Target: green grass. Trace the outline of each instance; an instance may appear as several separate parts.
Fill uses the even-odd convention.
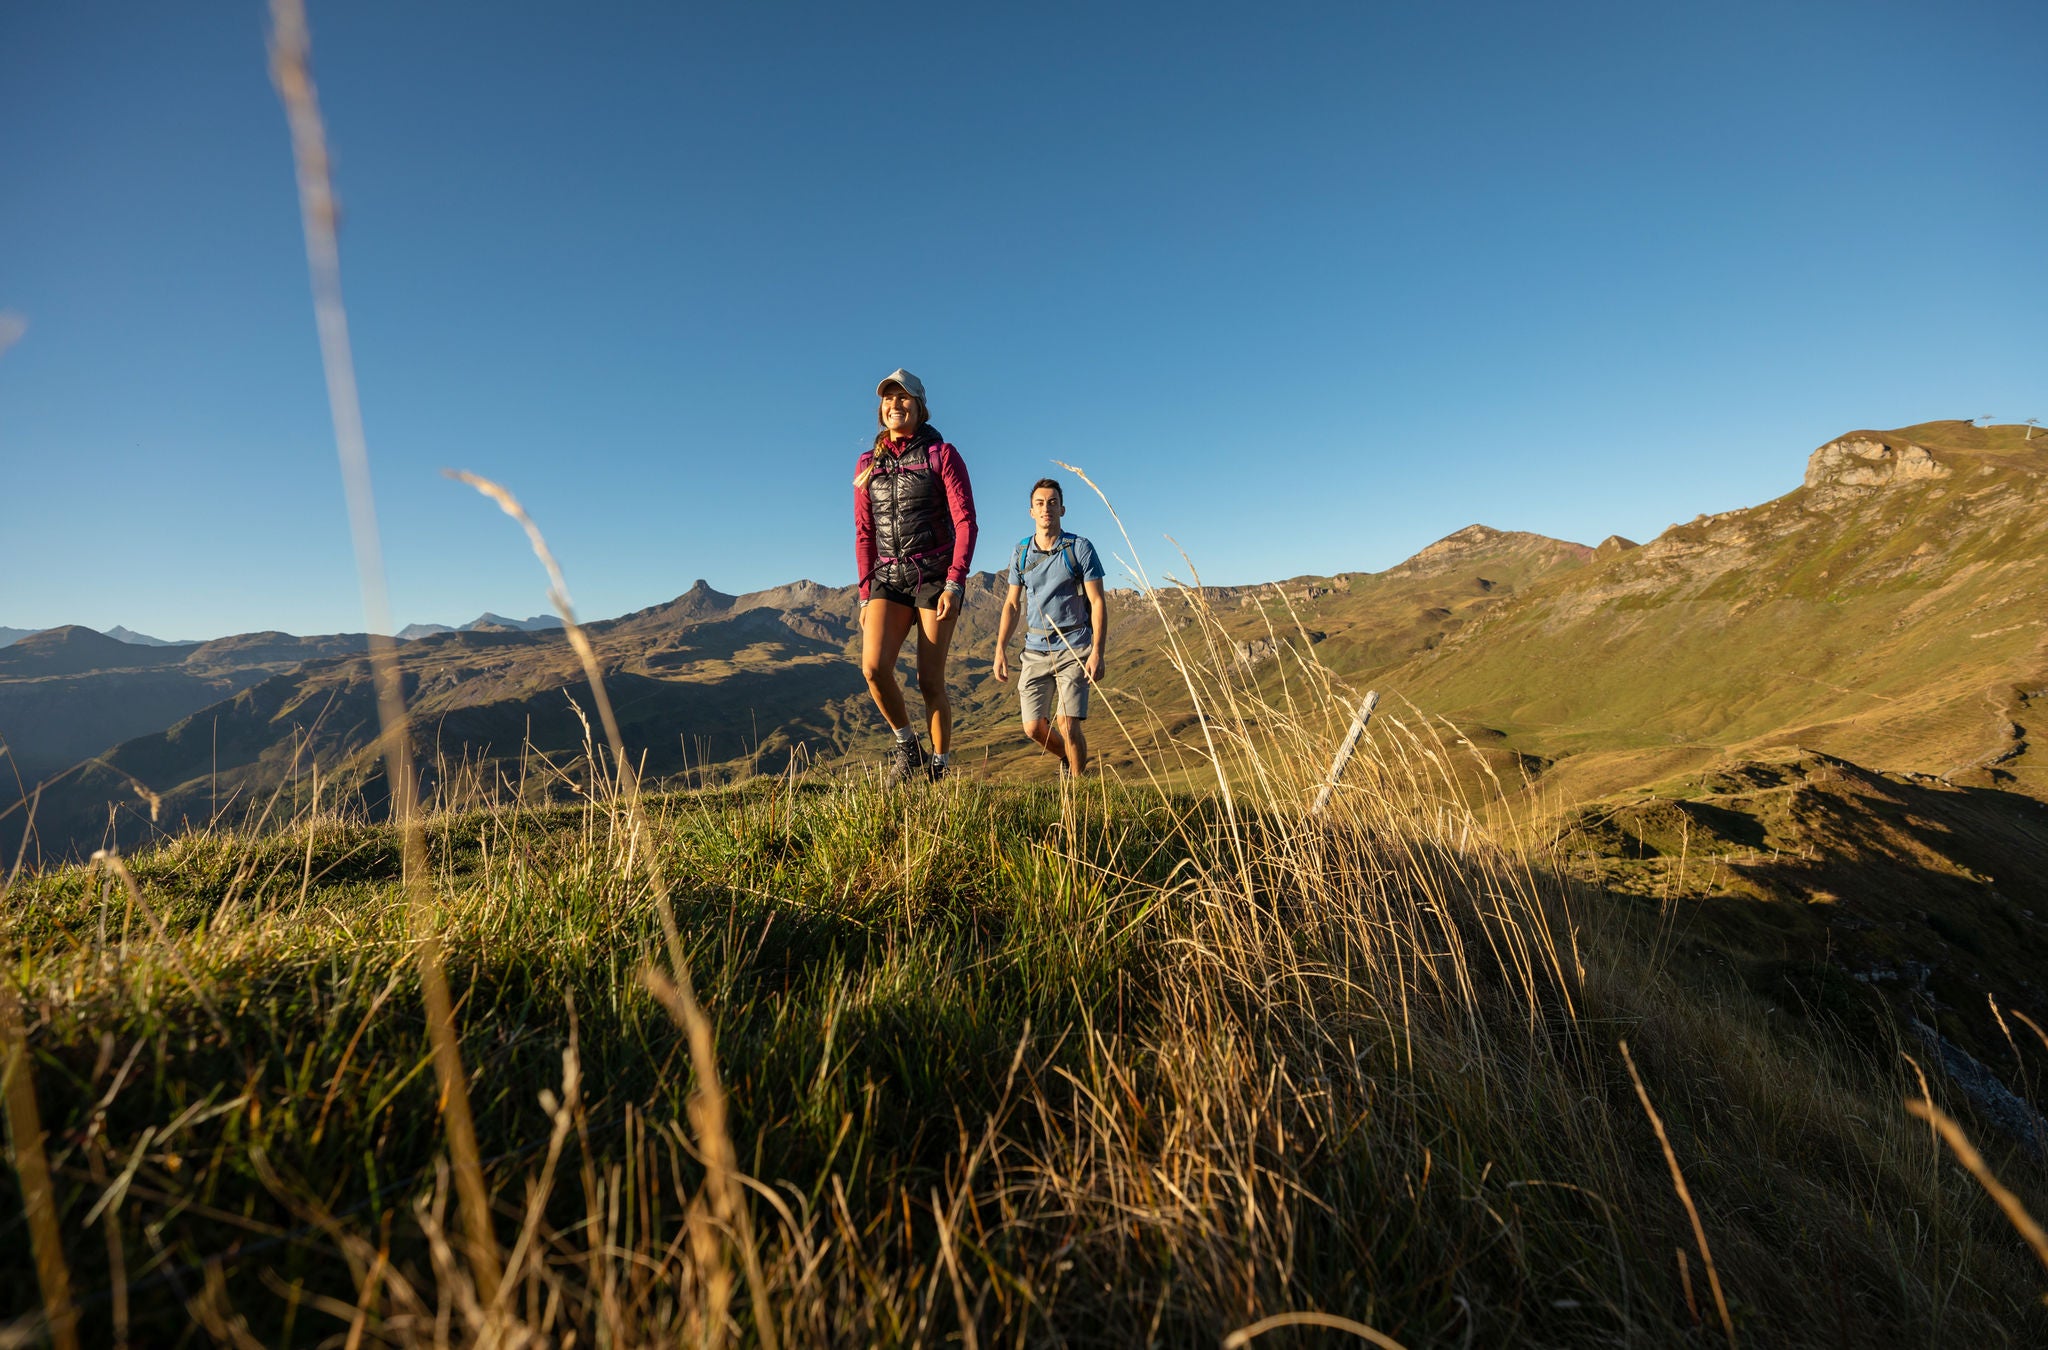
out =
[[[13,976],[31,1008],[33,1063],[88,1344],[112,1337],[117,1247],[133,1344],[220,1339],[311,1346],[343,1334],[360,1305],[370,1343],[471,1342],[493,1324],[621,1345],[756,1338],[765,1320],[785,1343],[1206,1344],[1269,1313],[1315,1309],[1364,1322],[1407,1344],[1689,1343],[1719,1329],[1689,1224],[1615,1049],[1628,1037],[1697,1201],[1738,1334],[1755,1344],[2035,1343],[2048,1327],[2036,1298],[2045,1280],[2004,1220],[1900,1106],[1912,1073],[1821,1033],[1788,1035],[1737,981],[1677,983],[1642,907],[1568,885],[1450,793],[1443,748],[1387,726],[1329,828],[1304,822],[1295,803],[1314,774],[1276,731],[1229,752],[1235,803],[1094,782],[1078,791],[966,786],[903,795],[827,774],[652,800],[647,809],[697,995],[712,1019],[739,1170],[760,1183],[748,1207],[766,1307],[731,1272],[735,1244],[710,1225],[690,1050],[642,976],[662,948],[643,863],[626,866],[627,819],[616,803],[474,812],[434,820],[428,850],[501,1252],[530,1220],[538,1238],[500,1311],[477,1312],[458,1247],[396,833],[364,823],[304,820],[267,837],[197,836],[133,860],[167,944],[103,872],[70,868],[19,881],[4,902]],[[16,1193],[0,1209],[0,1314],[31,1318],[39,1307]],[[1266,707],[1258,720],[1313,742],[1319,721]],[[1996,1161],[2039,1211],[2039,1173],[2008,1157]],[[573,1048],[580,1093],[564,1091],[564,1052]]]

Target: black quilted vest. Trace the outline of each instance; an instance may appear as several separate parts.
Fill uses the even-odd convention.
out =
[[[871,462],[874,470],[866,486],[874,525],[877,558],[870,580],[897,590],[912,592],[922,583],[945,580],[953,552],[955,535],[944,484],[931,461],[931,452],[942,442],[937,430],[927,423],[913,436],[911,444],[899,456],[877,451]]]

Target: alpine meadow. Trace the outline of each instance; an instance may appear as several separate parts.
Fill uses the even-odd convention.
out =
[[[1147,1346],[2041,1346],[2048,1342],[2048,474],[2048,431],[2002,416],[1759,431],[1783,495],[1587,545],[1488,516],[1379,568],[1205,584],[1197,552],[1131,527],[1141,474],[1079,434],[1009,464],[930,429],[922,381],[903,370],[846,402],[858,443],[928,453],[887,421],[892,398],[976,476],[960,571],[891,606],[880,573],[663,583],[663,602],[593,618],[570,599],[591,551],[549,531],[571,501],[452,446],[434,483],[450,539],[483,521],[528,570],[473,623],[397,623],[398,532],[370,489],[380,426],[372,351],[417,352],[340,284],[357,217],[406,218],[384,179],[345,206],[354,122],[321,99],[302,0],[270,0],[267,182],[295,205],[293,322],[316,335],[365,631],[166,640],[75,624],[0,628],[0,1028],[8,1166],[0,1171],[0,1346],[468,1347]],[[1086,773],[1048,756],[999,649],[1032,547],[1060,554],[1058,519],[1014,545],[1041,471],[1112,569],[1089,694]],[[687,455],[738,460],[760,496],[677,506],[679,536],[746,514],[749,569],[773,562],[796,496],[871,492],[841,468],[804,482],[734,436]],[[1347,509],[1336,471],[1263,443],[1222,467],[1154,461],[1227,499],[1294,492],[1300,516]],[[836,111],[770,87],[731,137],[823,138]],[[896,727],[863,656],[899,610],[910,727]],[[564,456],[622,516],[641,487],[593,438]],[[875,283],[890,325],[920,313],[891,287],[947,284],[910,241]],[[788,62],[891,45],[818,20],[780,35]],[[1132,73],[1075,164],[1111,154],[1149,86]],[[1010,85],[962,80],[965,126],[993,139]],[[642,109],[629,52],[607,49],[621,87],[578,86],[584,103]],[[903,157],[892,222],[954,170]],[[500,127],[446,181],[521,162]],[[616,211],[607,157],[558,181]],[[811,226],[764,217],[768,278]],[[1427,492],[1458,504],[1483,474],[1445,462]],[[891,769],[927,729],[944,758],[909,781]],[[797,414],[746,398],[719,435]],[[160,633],[207,631],[171,608],[122,619]],[[267,562],[250,547],[216,584],[258,586]],[[1128,166],[1134,201],[1156,191],[1167,159]],[[580,352],[543,330],[566,371],[628,357]],[[1052,403],[1095,378],[1078,361],[1045,386]],[[1305,38],[1285,58],[1340,90]],[[1188,62],[1163,18],[1143,41]],[[800,303],[762,280],[762,314]],[[1247,375],[1232,395],[1286,401]]]

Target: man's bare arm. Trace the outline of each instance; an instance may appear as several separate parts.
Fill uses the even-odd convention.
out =
[[[1090,610],[1091,638],[1091,649],[1085,672],[1091,680],[1100,680],[1103,672],[1109,633],[1106,599],[1102,581],[1098,579],[1089,579],[1084,583]]]
[[[1022,587],[1013,583],[1009,588],[1004,602],[995,643],[993,659],[994,674],[998,682],[1006,682],[1008,677],[1007,645],[1014,630],[1021,603]]]

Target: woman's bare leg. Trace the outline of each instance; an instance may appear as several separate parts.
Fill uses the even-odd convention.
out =
[[[946,754],[950,748],[952,717],[945,681],[945,668],[950,644],[960,611],[956,606],[945,620],[938,619],[936,610],[921,609],[916,612],[919,628],[917,652],[917,675],[920,692],[926,707],[934,753]]]
[[[920,614],[912,607],[877,598],[871,600],[860,612],[862,635],[862,672],[874,702],[892,731],[910,725],[903,692],[895,671],[897,659],[906,636]]]

